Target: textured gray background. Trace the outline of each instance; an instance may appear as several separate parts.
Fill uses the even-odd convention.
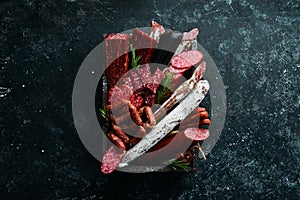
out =
[[[235,198],[300,199],[300,169],[299,108],[300,104],[299,89],[300,64],[299,59],[300,47],[299,43],[300,21],[299,1],[293,0],[269,1],[265,0],[213,1],[188,0],[174,1],[132,1],[54,0],[36,1],[12,0],[0,2],[0,19],[1,23],[0,36],[0,131],[1,135],[0,174],[0,190],[2,198],[33,199],[120,199],[132,198],[139,199],[206,199]],[[167,27],[182,31],[196,27],[200,28],[199,42],[213,58],[219,69],[226,87],[228,106],[226,123],[220,139],[206,161],[199,161],[199,172],[188,174],[128,174],[119,172],[106,176],[100,173],[99,162],[89,154],[81,143],[73,124],[71,108],[71,96],[74,79],[81,63],[90,50],[103,40],[102,34],[109,32],[118,32],[136,27],[148,26],[153,18]]]

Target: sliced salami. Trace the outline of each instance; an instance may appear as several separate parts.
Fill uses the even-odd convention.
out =
[[[127,85],[125,84],[123,84],[118,87],[122,90],[124,98],[124,99],[129,100],[130,100],[130,98],[133,93],[132,89]]]
[[[133,90],[135,90],[141,87],[142,87],[142,82],[140,77],[137,73],[136,71],[132,70],[131,70],[129,74],[130,74],[133,85]]]
[[[160,84],[162,80],[163,80],[165,76],[164,72],[157,68],[157,69],[153,75],[152,78],[152,83],[159,84]]]
[[[191,51],[184,52],[173,57],[171,61],[171,65],[173,69],[178,69],[178,70],[187,68],[187,69],[193,66],[194,66],[202,60],[204,56],[200,51],[195,50],[191,50]]]
[[[115,170],[118,166],[119,162],[120,163],[123,156],[125,152],[119,148],[118,148],[114,145],[113,145],[109,148],[108,148],[103,157],[101,167],[101,171],[106,174],[110,173]]]
[[[152,90],[146,87],[142,87],[134,91],[133,95],[131,97],[131,103],[137,108],[139,108],[143,106],[144,105],[150,106],[150,107],[155,104],[155,101],[156,97]]]
[[[119,100],[124,100],[124,95],[122,91],[119,87],[115,86],[116,87],[111,88],[109,92],[109,93],[108,97],[109,95],[108,102],[110,104],[115,104],[119,102],[121,101]]]
[[[149,64],[145,64],[145,65],[140,67],[136,70],[137,72],[140,76],[142,80],[142,82],[143,84],[151,82],[152,76],[151,78],[152,74],[151,76],[150,66]]]
[[[208,129],[200,128],[187,128],[184,132],[184,133],[186,137],[191,139],[195,141],[202,141],[208,138],[210,134],[209,130]]]
[[[196,28],[192,29],[192,30],[188,32],[184,32],[183,35],[182,41],[183,40],[192,40],[196,39],[198,34],[199,34],[199,32],[198,28]]]
[[[144,104],[144,98],[142,96],[138,96],[132,95],[130,101],[131,99],[131,103],[137,108],[139,108],[143,106]]]
[[[188,32],[184,32],[183,34],[183,38],[181,42],[175,52],[175,55],[182,53],[182,52],[190,50],[193,45],[196,41],[197,36],[199,32],[200,31],[196,28]]]
[[[175,73],[173,77],[173,79],[175,82],[181,78],[182,78],[183,75],[185,71],[189,69],[190,68],[183,68],[181,69],[175,68],[172,66],[169,67],[170,71],[170,72],[174,72]],[[204,75],[206,68],[206,62],[203,62],[199,65],[200,69],[198,76],[198,77],[202,76],[201,77]]]
[[[165,31],[164,27],[157,23],[158,22],[152,21],[152,26],[149,36],[156,40],[157,41],[161,40],[160,39],[161,33],[162,35]]]
[[[175,73],[174,77],[172,78],[176,79],[180,77],[179,75],[177,77],[177,74],[179,74],[182,75],[185,71],[189,69],[190,68],[176,68],[171,65],[169,68],[171,73],[172,72]]]
[[[123,83],[128,86],[132,89],[133,89],[133,85],[131,79],[128,74],[127,72],[122,78],[121,84],[122,83]]]
[[[157,89],[159,86],[159,84],[153,83],[147,83],[146,85],[145,83],[145,87],[150,89],[150,91],[151,89],[153,93],[156,94],[157,90]]]

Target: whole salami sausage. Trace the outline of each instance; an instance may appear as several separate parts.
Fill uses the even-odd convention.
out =
[[[107,81],[110,88],[115,86],[117,82],[122,76],[122,75],[128,71],[129,61],[129,55],[126,53],[129,49],[129,41],[130,35],[128,34],[122,34],[118,33],[116,34],[108,34],[104,40],[105,44],[106,56],[106,66],[107,64],[106,75]]]
[[[138,56],[142,56],[140,63],[141,64],[145,64],[150,62],[151,56],[152,56],[154,52],[158,42],[154,39],[142,31],[136,28],[133,30],[131,41],[131,42],[136,50],[136,55]],[[146,47],[148,48],[145,48]]]

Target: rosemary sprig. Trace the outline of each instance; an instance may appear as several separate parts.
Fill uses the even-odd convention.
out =
[[[159,87],[157,91],[156,98],[158,104],[162,104],[166,99],[167,96],[171,93],[170,89],[174,74],[175,73],[169,73],[168,76],[167,74]]]
[[[135,50],[132,44],[130,46],[132,54],[131,54],[132,56],[131,61],[132,69],[136,69],[140,66],[139,63],[142,57],[143,56],[137,56],[135,52]]]
[[[99,109],[100,115],[103,120],[105,120],[105,122],[109,122],[109,112],[106,106],[105,106],[101,109]]]
[[[189,172],[191,170],[190,163],[186,162],[182,160],[178,160],[172,159],[168,161],[169,166],[173,168],[175,170],[179,168],[179,169],[183,169],[184,171]]]

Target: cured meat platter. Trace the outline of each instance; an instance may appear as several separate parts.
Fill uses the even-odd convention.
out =
[[[206,69],[205,55],[197,48],[197,36],[200,31],[196,28],[184,33],[166,29],[156,22],[152,21],[151,28],[135,29],[129,32],[108,34],[104,38],[107,68],[99,82],[95,98],[98,120],[105,133],[102,137],[106,137],[114,144],[110,146],[104,145],[105,153],[102,159],[101,168],[102,173],[110,173],[117,169],[126,168],[136,172],[163,171],[190,171],[195,170],[195,159],[199,153],[205,160],[205,154],[201,148],[201,143],[211,135],[208,129],[210,124],[208,96],[209,82],[203,79]]]

